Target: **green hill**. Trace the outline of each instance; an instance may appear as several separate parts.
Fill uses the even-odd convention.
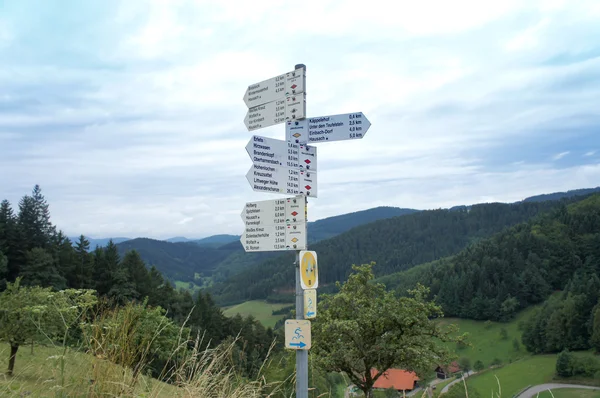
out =
[[[379,279],[390,288],[396,288],[401,295],[418,282],[431,287],[431,292],[442,306],[446,315],[483,320],[508,320],[519,310],[544,301],[552,291],[563,290],[578,270],[588,269],[591,274],[600,274],[600,193],[581,199],[575,200],[569,205],[562,204],[549,213],[528,222],[514,226],[493,237],[474,244],[454,256],[419,266],[412,270],[392,275]],[[594,304],[598,298],[590,297]]]
[[[260,263],[270,258],[280,256],[281,252],[246,253],[239,241],[239,236],[231,235],[214,235],[203,239],[192,241],[182,238],[174,238],[170,241],[142,238],[131,239],[117,244],[121,257],[126,251],[134,249],[138,251],[145,262],[149,265],[155,265],[158,270],[174,282],[180,281],[184,283],[195,282],[201,285],[208,281],[213,283],[221,281],[249,267]],[[413,213],[418,210],[390,207],[380,207],[331,217],[308,223],[308,236],[311,243],[337,235],[359,225],[382,219]],[[201,282],[197,281],[199,275],[206,279]]]
[[[379,275],[389,274],[457,253],[469,245],[540,214],[560,206],[564,201],[505,204],[498,203],[474,205],[468,209],[446,210],[428,210],[382,220],[356,227],[335,237],[311,245],[311,250],[317,251],[320,263],[328,265],[320,268],[320,291],[326,291],[327,287],[337,281],[345,280],[351,270],[350,265],[373,261],[377,263],[375,270]],[[221,305],[233,304],[249,300],[288,295],[292,291],[294,278],[293,269],[294,254],[288,253],[251,266],[239,273],[212,287],[210,291]]]

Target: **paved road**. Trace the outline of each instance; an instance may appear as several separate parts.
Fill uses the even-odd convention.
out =
[[[600,390],[600,387],[587,386],[583,385],[568,384],[548,383],[545,384],[534,386],[530,388],[517,397],[520,398],[530,398],[536,395],[541,392],[546,391],[549,389],[551,390],[563,388],[589,389],[596,390]]]
[[[459,382],[462,382],[462,377],[460,377],[455,380],[451,382],[444,387],[440,393],[440,394],[447,393],[450,387],[455,384]],[[478,372],[473,371],[469,371],[466,375],[468,379],[468,377],[473,375],[477,373]]]

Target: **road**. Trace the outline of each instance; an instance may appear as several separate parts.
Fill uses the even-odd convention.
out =
[[[518,398],[531,398],[539,393],[544,391],[557,389],[564,388],[589,389],[596,390],[600,390],[600,387],[595,387],[591,386],[570,384],[546,383],[548,384],[543,384],[531,387],[520,395],[519,394]]]
[[[462,382],[462,377],[460,377],[455,380],[451,382],[444,387],[440,393],[440,394],[447,393],[450,387],[455,384],[459,382]],[[473,375],[477,373],[478,372],[473,371],[469,371],[466,375],[468,379],[468,377]]]

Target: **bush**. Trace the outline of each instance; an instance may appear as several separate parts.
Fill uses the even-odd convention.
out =
[[[514,338],[513,341],[513,348],[515,351],[519,351],[520,350],[520,346],[519,342],[517,338]]]
[[[492,366],[498,366],[502,364],[502,361],[498,358],[494,358],[491,363]]]
[[[479,372],[480,371],[484,369],[485,367],[482,361],[478,360],[474,363],[474,369]]]
[[[505,340],[508,339],[508,334],[507,330],[503,327],[500,331],[500,336],[501,340]]]

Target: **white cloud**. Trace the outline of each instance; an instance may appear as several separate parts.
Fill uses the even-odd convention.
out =
[[[53,23],[38,27],[44,48],[25,47],[31,25],[20,23],[21,12],[8,11],[0,22],[0,58],[6,60],[0,70],[0,171],[0,187],[13,204],[39,182],[50,202],[54,221],[69,234],[198,237],[216,233],[241,233],[240,211],[245,202],[279,197],[251,191],[244,174],[252,164],[244,148],[251,135],[242,122],[247,109],[241,97],[248,85],[292,69],[296,63],[306,62],[308,114],[314,116],[363,111],[373,125],[361,141],[319,144],[319,198],[310,200],[311,220],[379,205],[425,208],[456,205],[488,200],[518,200],[533,194],[598,185],[598,168],[590,152],[566,169],[544,161],[583,151],[572,142],[591,147],[595,136],[588,132],[600,125],[597,103],[600,94],[597,34],[598,2],[534,1],[483,2],[468,0],[453,2],[325,1],[312,0],[299,4],[271,0],[251,2],[157,1],[143,2],[128,1],[101,7],[102,13],[76,9],[86,34],[55,29],[65,17],[60,14],[44,19]],[[253,132],[259,135],[283,138],[283,125]],[[584,137],[572,141],[568,134]]]
[[[585,153],[584,156],[588,157],[592,156],[597,152],[595,151],[589,151]]]
[[[552,157],[553,160],[559,160],[563,158],[569,154],[570,153],[569,151],[565,151],[557,154]]]

